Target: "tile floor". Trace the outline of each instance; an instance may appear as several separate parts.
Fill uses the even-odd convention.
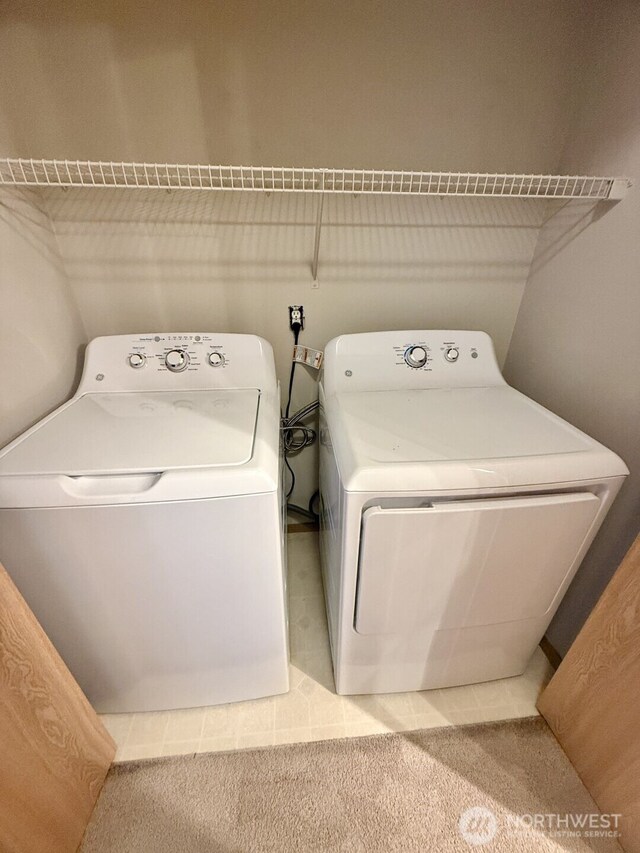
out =
[[[318,556],[317,533],[297,533],[289,535],[289,587],[291,666],[291,691],[285,695],[221,706],[165,712],[101,715],[118,746],[116,761],[317,740],[511,718],[536,714],[535,700],[553,671],[541,649],[537,649],[526,672],[520,677],[476,685],[413,693],[346,697],[337,696],[334,688]]]

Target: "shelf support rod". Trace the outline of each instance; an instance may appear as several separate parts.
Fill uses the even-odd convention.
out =
[[[315,234],[314,251],[312,265],[312,276],[314,281],[317,281],[318,277],[318,265],[320,242],[321,234],[324,199],[324,190],[320,194],[316,217]]]

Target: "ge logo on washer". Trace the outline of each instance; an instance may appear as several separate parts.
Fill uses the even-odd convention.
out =
[[[461,815],[458,822],[458,829],[463,839],[473,846],[479,846],[487,844],[493,840],[497,832],[498,824],[495,813],[489,809],[481,806],[477,806],[466,809]]]

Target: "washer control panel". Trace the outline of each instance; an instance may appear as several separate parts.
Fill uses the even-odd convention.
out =
[[[224,350],[224,346],[212,335],[164,335],[142,336],[131,341],[131,351],[127,355],[127,362],[130,367],[137,370],[144,368],[161,371],[166,370],[173,373],[180,373],[186,370],[198,370],[205,366],[219,368],[228,366],[228,355]]]
[[[252,335],[206,333],[174,334],[161,333],[141,335],[124,335],[96,338],[88,345],[81,385],[97,391],[108,390],[154,390],[187,388],[258,387],[255,376],[265,376],[265,364],[273,371],[273,357],[270,345],[262,339]]]
[[[322,382],[326,391],[332,387],[337,391],[348,391],[402,389],[422,389],[452,387],[469,387],[504,384],[496,359],[491,338],[484,332],[460,330],[420,330],[395,332],[378,332],[341,336],[327,344]]]
[[[125,358],[130,368],[138,370],[144,368],[157,371],[167,371],[178,374],[188,370],[192,371],[209,368],[223,368],[229,365],[229,355],[219,337],[205,334],[196,335],[164,335],[142,336],[131,340],[131,350]]]

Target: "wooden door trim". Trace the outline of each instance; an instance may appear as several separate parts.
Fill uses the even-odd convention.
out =
[[[7,853],[72,853],[78,848],[115,753],[115,744],[6,572],[0,564],[0,849]]]
[[[640,853],[640,534],[636,539],[538,702],[538,707],[601,810],[607,813],[621,813],[622,844],[628,852]]]

